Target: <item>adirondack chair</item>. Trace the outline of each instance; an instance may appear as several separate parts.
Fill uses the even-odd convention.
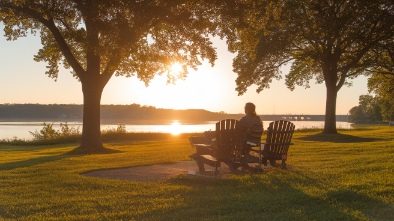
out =
[[[278,121],[274,121],[270,123],[267,129],[267,135],[266,142],[263,142],[261,146],[262,148],[261,155],[262,153],[262,161],[263,165],[267,166],[267,161],[270,161],[271,166],[276,166],[276,160],[282,160],[280,167],[286,168],[286,163],[288,150],[290,145],[292,144],[291,141],[295,128],[295,125],[288,121],[280,120]]]
[[[221,161],[229,166],[231,170],[236,168],[240,166],[240,161],[242,145],[240,134],[237,130],[236,126],[238,121],[234,119],[227,119],[217,122],[215,126],[214,136],[212,137],[212,141],[200,138],[193,137],[189,138],[191,145],[196,148],[196,153],[188,156],[196,161],[200,172],[205,172],[204,164],[211,165],[209,166],[215,167],[215,173],[217,172],[217,168],[221,166]],[[200,142],[202,141],[205,143],[194,143],[196,142]]]

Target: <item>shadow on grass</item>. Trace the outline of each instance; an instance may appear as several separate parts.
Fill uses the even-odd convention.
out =
[[[0,171],[3,170],[10,170],[19,168],[23,168],[37,165],[45,163],[50,162],[56,161],[72,157],[76,157],[91,154],[106,154],[121,153],[122,151],[110,149],[108,148],[102,148],[98,150],[87,150],[79,148],[77,148],[65,153],[56,155],[44,156],[17,161],[9,162],[1,164],[0,165]],[[40,149],[44,149],[45,148],[40,147]],[[26,149],[23,150],[26,151]]]
[[[372,218],[378,220],[391,220],[394,216],[394,206],[385,202],[372,198],[364,194],[347,189],[341,189],[337,190],[327,191],[327,200],[333,204],[337,205],[341,205],[341,207],[348,207],[354,210],[361,210],[367,217]]]
[[[316,134],[303,137],[298,138],[299,140],[310,141],[326,142],[341,143],[349,143],[368,142],[380,141],[384,139],[376,138],[367,138],[344,134],[325,134],[320,133]]]
[[[220,218],[226,221],[226,218],[234,220],[317,220],[328,219],[323,215],[330,214],[332,220],[351,220],[354,218],[349,214],[345,213],[322,198],[309,195],[300,189],[294,187],[295,183],[304,185],[317,186],[321,189],[319,181],[299,174],[286,174],[290,177],[283,179],[274,174],[270,175],[250,175],[242,176],[238,179],[223,179],[223,180],[194,177],[190,179],[186,178],[183,184],[192,187],[193,194],[189,196],[185,204],[189,206],[185,211],[194,209],[196,214],[181,214],[186,217],[193,216],[202,211],[207,214],[222,214]],[[240,206],[248,205],[253,202],[252,206],[247,207],[247,214],[244,212],[235,212],[240,210]],[[215,207],[205,206],[211,199],[215,199]],[[149,216],[158,214],[146,214],[148,220],[153,217]],[[172,182],[178,181],[178,185],[180,180],[174,179]],[[224,216],[228,213],[228,217]]]
[[[229,214],[229,218],[236,220],[355,220],[359,218],[349,211],[357,211],[369,218],[380,220],[389,220],[393,213],[393,206],[383,201],[371,197],[363,193],[341,188],[333,190],[322,180],[312,178],[301,173],[293,172],[286,172],[286,174],[279,175],[274,173],[266,175],[246,176],[239,179],[207,179],[203,177],[182,178],[172,179],[170,183],[181,184],[191,187],[192,192],[185,203],[189,207],[182,210],[197,213],[193,214],[185,212],[184,216],[197,215],[201,211],[207,214]],[[247,204],[254,201],[254,206],[247,208],[248,214],[233,211],[239,211],[239,205],[249,205]],[[157,216],[162,218],[166,218],[166,212],[162,211],[161,214],[150,213],[144,214],[148,219]],[[310,194],[309,190],[315,190],[317,189],[326,193],[316,194],[318,195]],[[215,207],[211,208],[208,201],[215,198]],[[224,215],[221,219],[227,219]],[[203,200],[207,200],[206,204]]]
[[[122,153],[123,151],[111,149],[105,147],[95,148],[85,148],[77,147],[67,153],[68,154],[73,156],[78,155],[83,155],[100,154],[109,154],[118,153]]]
[[[71,157],[71,155],[67,154],[61,154],[59,155],[55,155],[38,157],[25,160],[11,162],[0,164],[0,171],[3,170],[10,170],[19,168],[23,168],[37,165],[45,163],[59,160]]]

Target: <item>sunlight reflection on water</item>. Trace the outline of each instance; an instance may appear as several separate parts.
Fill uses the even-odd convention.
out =
[[[215,125],[216,121],[211,121],[203,122],[199,123],[187,124],[177,121],[172,121],[165,124],[141,124],[135,125],[129,124],[125,124],[126,130],[128,132],[137,132],[170,133],[176,135],[182,133],[194,133],[206,131],[211,130],[215,130]],[[0,139],[4,139],[16,137],[20,139],[31,139],[33,138],[29,132],[29,131],[33,132],[41,130],[43,127],[42,122],[0,122]],[[296,129],[313,128],[323,128],[325,122],[321,121],[291,121],[296,125]],[[351,129],[352,127],[350,123],[346,122],[337,122],[337,129]],[[68,127],[79,128],[80,132],[82,129],[82,122],[68,122]],[[102,130],[116,128],[119,126],[116,124],[104,124],[100,126]],[[56,131],[60,129],[60,122],[54,122],[53,127]],[[264,127],[266,129],[271,121],[263,121]]]

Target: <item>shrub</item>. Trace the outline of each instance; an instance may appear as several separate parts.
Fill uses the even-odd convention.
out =
[[[53,123],[49,124],[43,123],[43,128],[39,131],[31,132],[30,130],[29,132],[33,137],[33,141],[39,142],[46,141],[56,141],[56,140],[60,143],[71,142],[69,141],[75,142],[75,138],[79,137],[81,134],[79,130],[79,127],[75,128],[69,126],[66,121],[66,123],[60,123],[60,130],[55,130],[53,127]]]
[[[29,131],[30,134],[34,137],[33,140],[39,141],[46,140],[50,140],[55,139],[59,137],[61,133],[53,128],[53,123],[49,124],[43,123],[43,128],[39,131],[35,130],[37,131],[33,132]],[[66,124],[67,126],[67,123]]]
[[[108,128],[103,130],[102,133],[103,134],[122,134],[127,133],[126,128],[127,127],[123,124],[119,124],[116,129],[114,128]]]

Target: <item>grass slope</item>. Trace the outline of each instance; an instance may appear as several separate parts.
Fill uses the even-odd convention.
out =
[[[139,182],[103,179],[82,176],[82,172],[106,168],[114,168],[167,163],[188,160],[188,155],[194,152],[187,141],[187,135],[173,136],[158,136],[152,134],[141,139],[127,141],[106,143],[107,147],[118,151],[112,154],[74,155],[68,153],[77,145],[15,146],[0,145],[0,220],[237,220],[393,220],[394,214],[394,127],[365,127],[354,130],[340,130],[338,135],[321,135],[319,130],[304,130],[295,132],[288,159],[289,170],[274,169],[261,174],[235,175],[225,179],[216,179],[184,175],[162,182]]]

